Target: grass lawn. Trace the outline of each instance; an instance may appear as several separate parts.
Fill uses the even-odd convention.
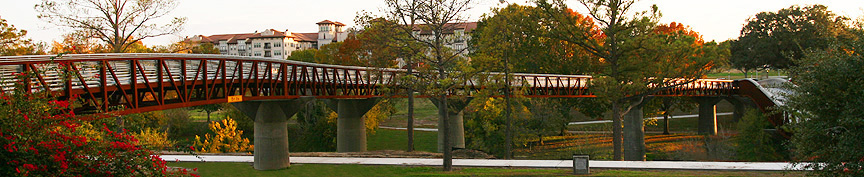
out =
[[[436,127],[438,118],[437,107],[427,98],[415,98],[415,110],[414,108],[415,127],[433,128]],[[395,127],[406,127],[407,123],[407,98],[394,98],[393,101],[395,104],[396,113],[393,115],[388,120],[384,120],[380,125],[384,126]]]
[[[374,135],[368,135],[367,140],[367,148],[369,151],[386,150],[407,150],[407,131],[403,130],[378,129]],[[415,131],[414,138],[415,136],[415,150],[420,151],[433,152],[437,152],[437,132]]]
[[[199,109],[190,109],[188,113],[189,113],[190,118],[194,121],[206,121],[207,119],[207,113]],[[218,121],[222,120],[225,116],[226,115],[223,115],[222,111],[215,111],[217,112],[212,112],[210,115],[211,121]]]
[[[450,172],[442,172],[439,167],[409,166],[378,166],[356,165],[293,164],[287,169],[264,171],[254,170],[250,163],[188,162],[172,163],[168,166],[190,168],[197,168],[199,174],[206,177],[235,176],[265,177],[274,176],[351,176],[355,177],[364,176],[374,176],[378,177],[385,176],[562,176],[569,175],[573,172],[568,169],[519,169],[497,168],[456,168]],[[682,170],[616,170],[592,169],[592,174],[586,176],[618,176],[625,177],[648,176],[805,176],[800,172],[757,172],[735,171],[704,171]]]

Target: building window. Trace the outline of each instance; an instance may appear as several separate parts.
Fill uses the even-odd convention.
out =
[[[264,53],[264,57],[271,57],[271,52],[269,51],[265,51]]]
[[[321,25],[323,26],[320,26],[319,30],[322,31],[330,31],[330,26],[326,25]]]
[[[264,43],[264,49],[270,49],[271,47],[271,43]]]
[[[254,46],[254,48],[261,48],[261,43],[255,43]]]
[[[276,42],[275,44],[274,42],[274,47],[282,47],[282,43],[278,42]]]
[[[291,42],[290,47],[295,47],[295,45],[296,44],[292,43]]]
[[[281,56],[282,54],[282,52],[280,51],[274,51],[274,56]]]
[[[261,53],[260,52],[256,52],[255,51],[254,56],[261,56]]]

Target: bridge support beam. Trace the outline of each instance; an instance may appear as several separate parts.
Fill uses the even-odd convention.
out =
[[[694,100],[699,104],[698,121],[698,133],[705,135],[716,135],[717,133],[716,108],[716,104],[723,99],[719,97],[694,97]]]
[[[624,115],[623,127],[623,143],[622,141],[624,156],[624,160],[629,161],[644,161],[646,152],[644,137],[645,137],[644,129],[644,125],[643,106],[649,101],[650,97],[643,100],[640,104],[633,106],[628,113]]]
[[[338,116],[337,121],[337,152],[362,152],[367,150],[366,130],[364,116],[369,110],[377,104],[378,98],[370,98],[366,99],[337,99],[335,105]]]
[[[755,104],[751,99],[747,97],[737,96],[733,96],[729,97],[724,98],[734,106],[733,117],[735,122],[740,121],[745,113],[750,109],[758,107]]]
[[[465,149],[464,128],[464,114],[463,109],[469,104],[473,97],[468,97],[463,99],[448,99],[448,105],[449,127],[451,138],[450,137],[452,148],[455,149]],[[438,132],[438,139],[437,148],[438,152],[443,152],[444,146],[444,133]],[[436,107],[440,106],[439,98],[429,98],[436,106]],[[443,120],[439,115],[438,123],[439,131],[444,126]]]
[[[301,99],[270,101],[254,101],[233,103],[234,106],[243,112],[248,116],[254,118],[254,156],[253,167],[257,170],[270,170],[286,168],[290,166],[288,134],[287,129],[287,120],[299,111],[303,104],[313,99],[310,98],[299,98]]]

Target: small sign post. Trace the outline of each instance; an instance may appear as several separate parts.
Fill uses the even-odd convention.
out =
[[[243,101],[243,96],[241,95],[237,95],[235,96],[228,96],[228,101],[227,101],[228,103],[241,102]]]
[[[581,155],[573,154],[573,170],[574,170],[573,174],[578,175],[585,175],[590,174],[589,165],[589,156],[587,155]]]

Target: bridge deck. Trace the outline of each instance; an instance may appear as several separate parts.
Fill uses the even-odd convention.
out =
[[[283,99],[311,96],[322,98],[342,98],[375,97],[391,95],[399,91],[399,78],[407,72],[401,69],[330,65],[295,61],[219,55],[172,54],[91,54],[87,55],[65,55],[56,59],[52,55],[0,57],[0,90],[10,92],[16,82],[28,83],[25,89],[30,92],[49,90],[65,98],[76,95],[86,103],[83,109],[91,111],[107,111],[118,110],[122,114],[226,102],[230,96],[242,96],[244,100]],[[510,86],[524,88],[525,97],[595,97],[588,87],[593,77],[584,75],[563,75],[515,73]],[[737,94],[738,86],[731,80],[700,79],[693,81],[677,79],[670,81],[679,85],[653,95],[658,96],[725,96]],[[502,73],[480,73],[451,89],[452,94],[473,94],[489,85],[502,84]],[[16,74],[22,72],[33,73],[25,78]]]

